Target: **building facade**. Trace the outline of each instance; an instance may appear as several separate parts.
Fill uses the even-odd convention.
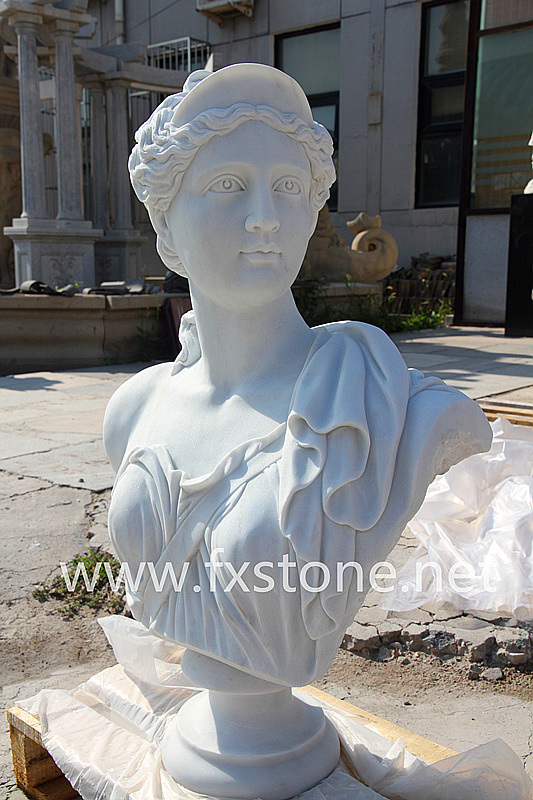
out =
[[[335,142],[338,179],[329,205],[336,230],[349,241],[346,223],[362,210],[382,216],[383,225],[398,241],[400,266],[409,267],[412,257],[424,252],[446,255],[458,254],[458,321],[504,323],[510,198],[522,191],[531,176],[530,136],[533,125],[533,6],[529,0],[246,0],[184,0],[141,3],[125,0],[123,30],[126,41],[142,41],[151,45],[184,35],[209,42],[215,68],[243,61],[268,63],[288,72],[299,81],[308,95],[315,117],[329,128]],[[113,37],[112,3],[99,4],[101,14],[105,8],[109,16],[100,25],[101,35]]]
[[[217,3],[203,3],[211,9],[209,17],[197,11],[197,0],[137,3],[124,1],[124,34],[126,41],[143,41],[151,45],[185,35],[209,42],[216,67],[246,61],[266,63],[284,69],[299,81],[310,99],[315,118],[327,126],[335,139],[338,180],[329,203],[335,228],[348,242],[352,238],[345,224],[361,211],[382,216],[383,226],[398,240],[400,266],[409,266],[411,257],[425,251],[447,255],[456,253],[462,100],[462,84],[443,101],[452,105],[452,134],[447,134],[453,150],[449,155],[438,124],[425,103],[424,112],[428,117],[422,132],[419,122],[421,52],[431,49],[433,64],[430,70],[465,78],[468,2],[440,3],[430,11],[417,0],[254,0],[251,17],[236,9],[231,17],[225,12],[216,17]],[[433,66],[444,36],[438,27],[448,6],[453,7],[457,22],[448,33],[448,41],[457,33],[459,41],[447,61],[445,52],[440,66]],[[445,150],[436,169],[444,185],[433,189],[430,159],[436,155]],[[101,35],[113,37],[111,22],[102,18]],[[455,173],[450,177],[449,160]]]
[[[129,214],[125,154],[132,147],[134,131],[160,101],[193,69],[250,61],[270,64],[286,71],[302,84],[316,118],[330,130],[335,144],[338,179],[329,202],[334,228],[349,242],[352,238],[345,224],[361,211],[382,217],[383,227],[392,233],[399,245],[399,266],[408,268],[412,257],[424,252],[458,257],[458,321],[498,323],[504,322],[509,216],[512,195],[523,190],[531,177],[530,137],[533,126],[533,5],[530,0],[145,0],[82,0],[52,5],[59,7],[81,6],[92,22],[78,31],[73,41],[75,49],[88,55],[74,57],[80,113],[84,217],[104,232],[104,241],[121,249],[131,227],[142,237],[133,244],[145,275],[164,274],[146,213],[132,194]],[[114,59],[114,68],[90,66],[98,59]],[[99,271],[108,278],[116,277],[111,269]],[[101,165],[105,164],[108,178],[105,182]],[[106,252],[101,240],[94,247]]]

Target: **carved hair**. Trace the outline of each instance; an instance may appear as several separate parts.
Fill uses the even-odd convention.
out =
[[[310,207],[314,211],[319,211],[327,201],[330,187],[335,179],[335,171],[332,160],[333,145],[330,135],[323,126],[315,122],[313,128],[295,114],[282,112],[268,105],[253,105],[249,103],[237,103],[227,108],[206,110],[181,127],[176,126],[171,122],[177,106],[183,98],[183,94],[176,94],[165,99],[146,122],[140,127],[135,136],[136,143],[129,160],[130,177],[137,196],[145,205],[157,235],[157,250],[166,266],[183,275],[183,266],[174,250],[167,245],[165,213],[179,190],[183,176],[198,149],[217,135],[226,135],[247,121],[260,121],[303,145],[310,163],[311,173]]]

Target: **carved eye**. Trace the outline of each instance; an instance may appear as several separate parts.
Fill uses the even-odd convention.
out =
[[[300,183],[297,179],[291,178],[283,178],[275,184],[274,191],[281,192],[287,194],[296,195],[301,193],[302,187]]]
[[[209,186],[208,190],[218,193],[232,193],[242,191],[244,190],[243,185],[235,178],[231,176],[224,176],[216,180]]]

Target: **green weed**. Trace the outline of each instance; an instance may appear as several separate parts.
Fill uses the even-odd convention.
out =
[[[44,585],[36,587],[32,593],[33,597],[41,603],[52,600],[59,601],[57,612],[66,617],[72,617],[85,607],[94,611],[103,611],[115,614],[130,614],[125,605],[123,582],[117,592],[113,592],[107,573],[103,565],[107,563],[114,579],[117,579],[120,569],[120,563],[112,556],[104,552],[95,553],[90,547],[87,554],[75,557],[67,566],[68,577],[71,587],[78,571],[77,581],[74,588],[70,592],[63,574],[57,575]],[[95,577],[93,590],[88,589],[79,571],[83,568],[90,582]]]
[[[390,287],[386,287],[381,304],[376,297],[356,295],[354,282],[347,276],[346,283],[346,295],[341,299],[328,297],[324,286],[314,281],[302,281],[295,286],[294,295],[296,304],[305,321],[312,326],[343,320],[354,320],[368,323],[379,327],[388,333],[420,330],[437,327],[444,324],[446,315],[450,313],[452,309],[450,300],[443,300],[436,308],[433,300],[422,300],[417,309],[408,314],[401,314],[393,309],[397,306],[395,294]]]

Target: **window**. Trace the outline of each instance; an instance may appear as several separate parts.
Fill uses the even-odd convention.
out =
[[[529,143],[533,126],[533,7],[530,0],[516,0],[512,4],[506,0],[483,0],[481,7],[481,19],[478,49],[472,149],[472,166],[470,186],[470,208],[475,209],[509,209],[512,194],[521,194],[531,177],[531,150]]]
[[[338,25],[314,30],[310,32],[282,35],[276,39],[276,66],[292,76],[302,86],[309,100],[314,119],[326,127],[333,139],[335,150],[333,159],[337,170],[338,160],[338,133],[340,70],[340,29]],[[331,188],[329,207],[334,212],[337,208],[337,182]]]
[[[455,0],[451,2],[434,2],[423,6],[419,102],[416,202],[417,207],[446,206],[457,205],[459,200],[459,186],[468,26],[469,1],[465,0]]]

